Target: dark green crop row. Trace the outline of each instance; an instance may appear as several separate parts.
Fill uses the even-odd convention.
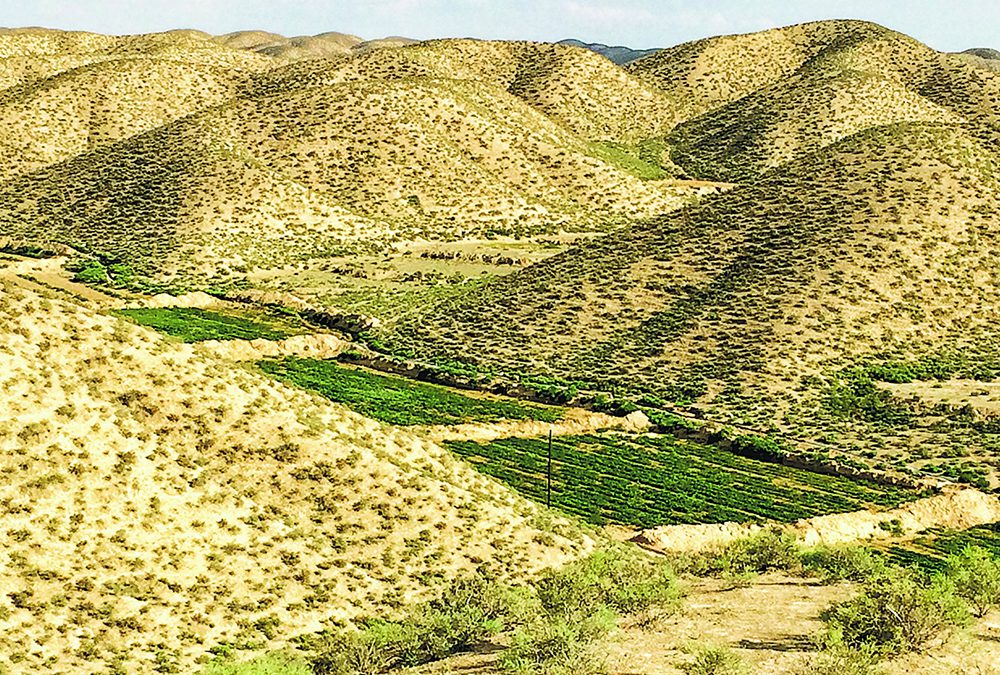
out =
[[[739,456],[713,447],[662,436],[637,437],[617,435],[556,438],[553,442],[553,506],[596,523],[614,522],[644,527],[677,523],[746,522],[774,519],[786,522],[824,514],[857,510],[872,506],[892,506],[922,496],[914,491],[840,477],[829,476]],[[484,444],[473,442],[449,442],[449,447],[485,473],[494,476],[530,498],[544,502],[546,495],[547,439],[506,439]]]
[[[290,357],[279,361],[262,361],[259,365],[266,373],[304,388],[313,390],[364,415],[396,425],[436,424],[448,425],[469,422],[492,422],[506,420],[524,420],[557,421],[564,414],[560,408],[530,404],[510,399],[497,399],[475,398],[461,394],[445,387],[338,365],[335,361],[327,361]]]

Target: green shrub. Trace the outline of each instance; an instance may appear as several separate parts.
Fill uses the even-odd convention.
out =
[[[880,671],[878,665],[879,653],[870,647],[856,648],[848,648],[842,644],[830,643],[822,651],[808,659],[801,669],[796,671],[796,675],[877,675]]]
[[[797,569],[800,564],[797,544],[793,536],[779,530],[765,530],[750,537],[738,540],[728,545],[716,556],[712,566],[715,572],[738,575],[749,573],[764,573],[770,571],[787,571]]]
[[[199,675],[312,675],[312,671],[306,663],[290,655],[282,653],[274,653],[265,655],[243,663],[235,663],[227,661],[212,662],[201,671]]]
[[[362,630],[352,632],[325,634],[307,643],[314,652],[310,662],[311,670],[317,675],[376,675],[404,662],[399,660],[399,654],[406,652],[408,647],[415,642],[411,632],[407,626],[385,622],[373,622],[364,626]]]
[[[108,270],[97,260],[84,260],[69,266],[70,271],[74,271],[73,281],[79,283],[102,284],[109,282]]]
[[[538,602],[528,590],[508,587],[483,573],[453,582],[437,600],[416,606],[399,621],[374,619],[361,622],[358,630],[325,634],[306,642],[314,654],[310,664],[318,675],[363,675],[382,672],[390,668],[412,666],[433,661],[464,650],[503,630],[512,629],[540,613]]]
[[[945,573],[948,580],[953,584],[956,594],[967,602],[977,617],[982,617],[993,607],[1000,604],[1000,560],[986,549],[976,546],[967,546],[961,552],[949,556],[946,562]]]
[[[800,557],[804,571],[811,576],[819,577],[824,583],[835,583],[841,581],[850,581],[861,582],[886,571],[886,563],[883,557],[870,549],[859,546],[821,546],[801,553]]]
[[[605,608],[585,618],[566,619],[562,617],[542,618],[521,628],[514,634],[511,645],[502,655],[499,661],[500,668],[507,672],[552,675],[589,675],[605,672],[604,661],[599,652],[599,641],[614,627],[615,614]]]
[[[747,666],[739,655],[731,649],[725,646],[703,646],[695,650],[695,657],[693,661],[678,665],[681,670],[689,675],[741,675],[748,672]]]
[[[633,614],[654,608],[673,609],[679,603],[681,592],[672,568],[666,561],[623,550],[604,550],[572,563],[558,570],[551,570],[542,575],[537,584],[538,597],[545,612],[551,616],[570,619],[589,615],[603,607],[620,614]]]
[[[939,577],[929,581],[912,570],[896,568],[875,576],[864,584],[861,594],[854,598],[834,605],[824,611],[821,617],[828,625],[835,640],[852,649],[872,649],[886,656],[920,649],[932,640],[943,637],[951,630],[968,622],[969,615],[965,605],[945,578]]]

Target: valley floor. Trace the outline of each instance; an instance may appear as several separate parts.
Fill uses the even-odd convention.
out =
[[[727,646],[739,655],[751,673],[765,675],[797,675],[809,673],[808,661],[815,653],[815,639],[824,629],[818,615],[829,605],[850,595],[855,587],[851,584],[822,585],[812,580],[778,574],[768,574],[755,579],[748,586],[721,579],[693,579],[687,581],[688,594],[679,613],[667,618],[653,628],[622,626],[613,637],[608,649],[609,672],[613,675],[669,675],[684,673],[682,666],[692,661],[691,650],[697,646]],[[913,654],[882,664],[885,675],[925,674],[930,675],[989,675],[1000,673],[1000,610],[995,610],[964,631],[922,653]],[[483,675],[496,672],[495,664],[503,646],[486,644],[476,653],[461,655],[411,671],[416,675]]]

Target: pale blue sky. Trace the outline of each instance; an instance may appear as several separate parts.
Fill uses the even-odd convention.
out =
[[[711,35],[749,31],[825,18],[864,18],[907,33],[940,50],[957,50],[975,46],[1000,47],[1000,0],[519,0],[302,0],[291,2],[276,0],[155,0],[144,2],[124,0],[0,0],[0,26],[41,26],[112,33],[152,32],[178,28],[195,28],[216,34],[244,29],[263,29],[290,35],[335,31],[351,33],[367,38],[401,35],[422,39],[437,37],[473,37],[507,39],[555,40],[568,37],[640,48],[671,45]]]

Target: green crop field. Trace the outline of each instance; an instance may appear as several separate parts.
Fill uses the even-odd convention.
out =
[[[410,425],[429,424],[446,425],[468,422],[492,422],[506,420],[527,420],[554,421],[562,417],[562,410],[555,407],[528,404],[514,400],[499,400],[468,397],[444,387],[342,366],[333,361],[289,357],[282,360],[269,360],[258,363],[262,370],[270,375],[304,388],[313,390],[334,401],[341,403],[366,416],[396,425]]]
[[[746,522],[770,519],[785,521],[876,506],[892,506],[922,496],[915,491],[825,475],[734,455],[716,448],[662,436],[628,436],[614,435],[565,437],[553,440],[553,506],[596,523],[613,522],[644,527],[683,523]],[[448,446],[488,475],[494,476],[530,498],[544,502],[546,495],[547,440],[514,438],[484,444],[462,441],[448,442]]]
[[[307,331],[305,327],[291,317],[279,317],[257,312],[245,312],[226,314],[195,308],[140,308],[120,310],[116,313],[141,325],[148,326],[186,342],[196,342],[208,340],[256,339],[279,340]]]
[[[1000,522],[962,531],[940,530],[930,530],[906,545],[906,547],[896,546],[889,548],[886,552],[890,560],[900,564],[916,566],[929,571],[935,571],[943,566],[948,555],[958,553],[967,546],[978,546],[1000,556]]]

